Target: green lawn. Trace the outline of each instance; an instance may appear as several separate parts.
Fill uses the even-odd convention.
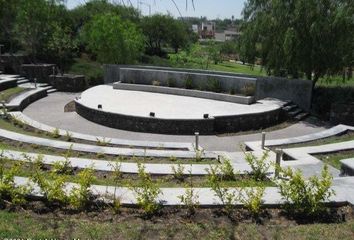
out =
[[[349,150],[351,151],[342,151],[334,153],[329,153],[317,155],[314,156],[320,159],[326,163],[338,169],[342,168],[341,167],[341,165],[340,160],[341,160],[349,158],[354,158],[354,150]]]
[[[0,94],[0,98],[2,101],[6,101],[7,102],[13,97],[21,93],[22,92],[26,91],[26,89],[25,88],[17,87],[13,87],[15,88],[11,88],[1,91]]]
[[[210,65],[210,69],[213,70],[220,71],[237,73],[253,75],[258,76],[266,76],[266,72],[263,70],[262,70],[260,66],[255,66],[251,68],[251,67],[247,65],[243,65],[238,63],[228,62],[222,62],[222,63]]]
[[[36,214],[32,212],[25,211],[19,212],[9,212],[1,209],[0,214],[0,238],[17,239],[95,239],[203,239],[240,239],[245,240],[252,239],[282,239],[287,240],[300,239],[314,239],[312,240],[337,239],[345,240],[353,239],[354,233],[354,221],[351,220],[345,223],[333,224],[290,225],[278,223],[263,225],[258,225],[251,223],[233,223],[222,218],[217,217],[210,221],[211,218],[194,220],[185,219],[173,220],[168,219],[156,220],[143,220],[137,216],[133,217],[122,216],[118,215],[104,219],[101,214],[101,219],[94,214],[87,213],[67,215],[53,213],[45,214]]]

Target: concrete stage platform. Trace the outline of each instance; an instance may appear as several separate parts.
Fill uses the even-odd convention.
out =
[[[172,134],[193,134],[196,130],[204,134],[211,134],[223,132],[233,132],[239,130],[244,130],[262,127],[279,121],[279,112],[284,102],[277,100],[263,100],[251,105],[247,105],[192,97],[146,92],[113,89],[112,85],[101,85],[88,89],[81,94],[81,98],[76,101],[77,111],[80,115],[92,121],[108,126],[126,130],[161,133]],[[155,117],[150,117],[150,112],[155,112]],[[205,119],[203,114],[208,114],[209,118]],[[250,116],[259,120],[254,119],[249,121]],[[98,105],[102,105],[102,109],[98,109]],[[219,119],[218,123],[215,122]]]

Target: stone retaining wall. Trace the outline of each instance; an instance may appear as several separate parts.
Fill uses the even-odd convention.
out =
[[[104,65],[104,79],[105,83],[121,82],[152,85],[152,81],[156,81],[163,86],[170,86],[173,79],[176,87],[184,87],[187,78],[191,78],[197,89],[205,90],[208,81],[215,79],[219,81],[223,92],[233,92],[237,93],[244,86],[252,88],[253,85],[255,99],[258,100],[270,97],[282,100],[290,100],[307,111],[310,110],[312,98],[312,82],[307,80],[290,79],[270,77],[259,77],[248,75],[214,71],[198,70],[172,68],[148,66],[116,65]]]
[[[128,84],[119,82],[113,83],[113,88],[116,89],[126,90],[139,91],[158,93],[168,94],[175,95],[186,96],[202,98],[215,100],[242,104],[246,104],[248,105],[254,103],[254,98],[250,96],[243,96],[226,94],[194,90],[179,88],[164,87],[158,86],[149,85],[133,84]]]
[[[36,78],[38,83],[49,83],[49,76],[53,74],[53,67],[57,66],[54,64],[22,64],[21,66],[22,70],[21,71],[21,75],[27,78],[31,81],[33,81],[35,77]]]
[[[5,89],[13,88],[17,86],[17,79],[13,79],[15,80],[0,81],[0,91],[7,90]]]
[[[198,132],[202,135],[209,135],[244,131],[269,127],[282,121],[281,114],[281,109],[277,109],[272,111],[260,113],[218,117],[205,119],[162,119],[151,117],[142,117],[132,116],[108,112],[97,109],[90,108],[81,104],[75,100],[76,112],[83,117],[89,120],[102,125],[118,129],[139,132],[146,132],[162,134],[192,135],[196,132]]]
[[[83,91],[86,87],[86,85],[85,76],[81,75],[63,74],[65,75],[50,75],[49,77],[49,81],[51,85],[55,88],[60,91],[69,92],[78,92]]]
[[[354,126],[354,103],[336,103],[331,105],[330,121],[334,124],[344,124]]]

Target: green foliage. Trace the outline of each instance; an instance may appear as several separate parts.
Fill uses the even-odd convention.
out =
[[[210,91],[218,93],[220,93],[222,90],[221,82],[217,79],[213,78],[208,78],[207,85],[207,90]]]
[[[200,148],[199,149],[195,149],[195,155],[196,153],[195,158],[196,162],[198,162],[202,161],[202,158],[203,160],[205,150]]]
[[[271,163],[268,158],[269,156],[269,152],[268,150],[263,152],[262,156],[258,158],[251,152],[244,152],[245,154],[245,159],[246,161],[250,166],[252,170],[250,173],[255,180],[258,181],[262,181],[266,179],[267,177],[268,170],[270,169],[271,165]]]
[[[72,138],[73,134],[68,131],[66,131],[65,134],[66,141],[70,142],[73,140],[73,136]]]
[[[173,173],[173,177],[177,180],[179,181],[183,181],[184,179],[184,173],[185,167],[183,165],[179,164],[178,163],[176,167],[174,164],[171,168]]]
[[[313,216],[319,214],[323,210],[324,206],[323,202],[328,200],[334,193],[334,192],[331,188],[333,176],[330,174],[327,164],[322,168],[321,177],[311,176],[310,178],[306,179],[300,170],[294,171],[290,168],[282,170],[282,173],[285,178],[279,182],[280,193],[284,199],[288,202],[287,210],[296,214],[301,214],[309,216]]]
[[[12,166],[9,169],[5,167],[4,159],[1,153],[0,166],[0,204],[4,201],[11,201],[11,203],[16,204],[22,204],[26,202],[25,196],[29,193],[30,188],[26,186],[17,186],[15,183],[15,177],[18,173],[21,166],[21,165],[17,163]]]
[[[354,12],[352,1],[344,0],[336,0],[332,1],[322,0],[295,0],[273,1],[271,0],[259,1],[248,0],[243,11],[244,21],[242,28],[242,32],[240,46],[240,54],[242,59],[250,63],[254,63],[257,57],[262,59],[262,64],[267,68],[267,72],[279,76],[290,76],[297,79],[303,73],[315,83],[319,78],[325,74],[342,71],[343,67],[353,66],[353,58],[354,46],[352,37],[354,33],[354,23],[352,19]]]
[[[245,84],[241,89],[241,94],[242,94],[246,96],[254,96],[255,94],[256,89],[255,88],[255,84]]]
[[[135,186],[131,188],[135,192],[136,196],[136,199],[138,204],[143,210],[147,216],[151,216],[158,211],[160,205],[157,201],[158,196],[161,192],[161,191],[157,184],[153,182],[152,178],[151,177],[145,170],[145,166],[142,164],[138,162],[138,168],[139,186]]]
[[[99,146],[107,146],[111,141],[111,139],[106,139],[105,137],[101,138],[96,137],[96,144]]]
[[[193,215],[195,212],[199,204],[199,195],[197,194],[195,189],[191,187],[187,187],[189,188],[186,188],[185,192],[183,195],[179,195],[178,197],[183,205],[187,208],[190,215]]]
[[[94,180],[95,180],[94,171],[92,168],[85,168],[77,175],[78,177],[78,186],[74,186],[71,191],[70,194],[69,201],[72,206],[77,209],[85,209],[93,199],[93,195],[90,188]]]
[[[219,168],[220,168],[220,172],[222,176],[222,179],[227,181],[231,180],[235,180],[236,175],[233,167],[231,163],[230,159],[228,159],[224,156],[223,156],[221,161],[222,163]]]
[[[194,82],[191,76],[189,75],[187,75],[187,76],[184,83],[184,87],[187,89],[193,89],[194,87]]]
[[[257,216],[260,214],[262,205],[262,198],[264,194],[265,188],[263,187],[255,187],[251,188],[245,188],[241,190],[240,195],[240,201],[245,207],[247,209],[254,215],[252,216]]]
[[[176,87],[176,80],[172,78],[168,78],[167,82],[167,86],[170,87]]]
[[[89,49],[96,55],[98,60],[103,63],[127,64],[136,62],[141,56],[143,48],[143,36],[135,24],[134,24],[129,21],[124,21],[118,16],[108,13],[109,14],[97,15],[88,23],[84,27],[82,35],[82,39]]]
[[[60,133],[59,129],[57,128],[56,128],[51,132],[50,136],[51,134],[51,137],[55,138],[59,138],[61,136]]]
[[[58,161],[54,162],[52,166],[52,171],[57,174],[69,175],[73,173],[73,168],[69,159],[67,158],[64,159],[66,160]]]
[[[30,178],[34,183],[38,185],[45,199],[50,203],[55,203],[64,204],[64,205],[68,203],[68,198],[65,192],[64,188],[66,184],[67,177],[63,175],[60,175],[53,171],[48,174],[42,170],[43,166],[43,161],[41,156],[36,157],[38,158],[33,159],[32,164],[32,174]]]
[[[215,196],[220,200],[227,214],[231,214],[232,208],[233,210],[233,206],[239,199],[239,195],[236,195],[234,191],[231,189],[223,186],[223,182],[222,174],[220,168],[220,166],[216,165],[210,165],[209,169],[205,169],[208,171],[207,179],[208,183],[211,187],[212,191],[213,191]]]

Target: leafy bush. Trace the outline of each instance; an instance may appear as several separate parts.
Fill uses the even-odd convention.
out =
[[[249,210],[253,215],[253,216],[257,216],[260,214],[261,210],[262,202],[262,198],[264,194],[265,188],[263,187],[254,187],[250,188],[245,188],[241,190],[240,195],[240,202],[244,204],[245,208]]]
[[[183,195],[179,195],[178,197],[180,200],[188,210],[189,214],[192,215],[194,214],[199,204],[199,196],[192,187],[187,187],[189,188],[186,188],[185,192]]]
[[[209,78],[207,82],[207,90],[210,91],[214,92],[219,93],[222,91],[221,82],[218,80],[213,78]]]
[[[96,144],[99,146],[108,146],[106,145],[110,144],[111,140],[109,139],[104,138],[106,137],[100,138],[96,137]]]
[[[32,174],[30,178],[32,181],[38,185],[46,200],[51,203],[67,204],[68,200],[67,196],[64,190],[66,183],[67,177],[56,173],[52,170],[49,174],[43,171],[42,168],[43,162],[39,157],[34,160],[32,164],[33,168]]]
[[[185,80],[184,85],[186,89],[192,89],[196,86],[194,86],[194,82],[191,76],[188,75]]]
[[[60,136],[60,132],[58,128],[56,128],[51,132],[50,136],[51,134],[51,137],[55,138],[59,138]]]
[[[256,88],[255,90],[255,85],[253,84],[245,84],[241,89],[241,94],[245,95],[246,96],[254,96],[255,94]]]
[[[66,141],[71,142],[73,140],[72,135],[73,134],[68,131],[66,131],[65,135]]]
[[[60,174],[69,175],[73,173],[73,168],[69,159],[67,158],[64,159],[66,160],[58,161],[54,162],[53,166],[52,167],[52,171],[55,173]]]
[[[152,214],[156,213],[159,208],[160,204],[157,202],[157,198],[161,191],[157,184],[154,183],[151,177],[145,170],[145,166],[142,164],[138,162],[138,168],[139,186],[135,186],[131,188],[135,192],[136,196],[136,199],[138,204],[143,210],[147,216],[151,216]]]
[[[5,166],[4,160],[1,155],[0,164],[0,204],[4,201],[11,201],[11,203],[16,204],[22,204],[26,202],[25,196],[29,193],[30,189],[29,187],[25,186],[17,186],[15,183],[15,177],[18,172],[21,165],[17,163],[13,165],[9,170]]]
[[[234,169],[229,158],[228,160],[224,155],[222,158],[222,163],[220,167],[220,170],[222,177],[223,180],[235,180],[235,174]]]
[[[70,198],[70,203],[74,208],[79,209],[83,209],[88,206],[88,205],[93,198],[93,195],[90,189],[92,183],[95,179],[94,174],[94,172],[92,168],[85,168],[85,169],[81,171],[78,175],[78,186],[73,187],[72,191],[71,189],[69,200]]]
[[[177,167],[173,165],[171,168],[172,169],[174,178],[178,180],[179,181],[183,181],[184,179],[184,171],[185,167],[180,164],[177,164]]]
[[[331,189],[332,181],[332,176],[330,173],[327,165],[325,165],[322,170],[320,178],[316,176],[311,176],[310,178],[306,179],[300,170],[294,171],[290,168],[281,170],[283,175],[286,179],[280,180],[279,184],[280,192],[281,196],[287,201],[287,209],[291,212],[298,214],[302,214],[312,216],[319,214],[323,210],[324,206],[323,202],[329,199],[335,192]]]
[[[230,214],[232,210],[233,206],[238,199],[239,196],[235,194],[235,192],[229,188],[224,187],[223,185],[220,168],[218,165],[209,165],[211,166],[207,169],[206,169],[208,173],[207,178],[208,183],[213,191],[215,196],[220,200],[227,214]]]
[[[246,161],[250,166],[252,170],[250,173],[255,180],[258,181],[262,181],[266,179],[268,171],[271,166],[271,163],[268,158],[269,156],[269,151],[267,150],[268,151],[264,151],[262,156],[259,158],[255,156],[252,152],[244,152],[245,154],[245,159]]]

